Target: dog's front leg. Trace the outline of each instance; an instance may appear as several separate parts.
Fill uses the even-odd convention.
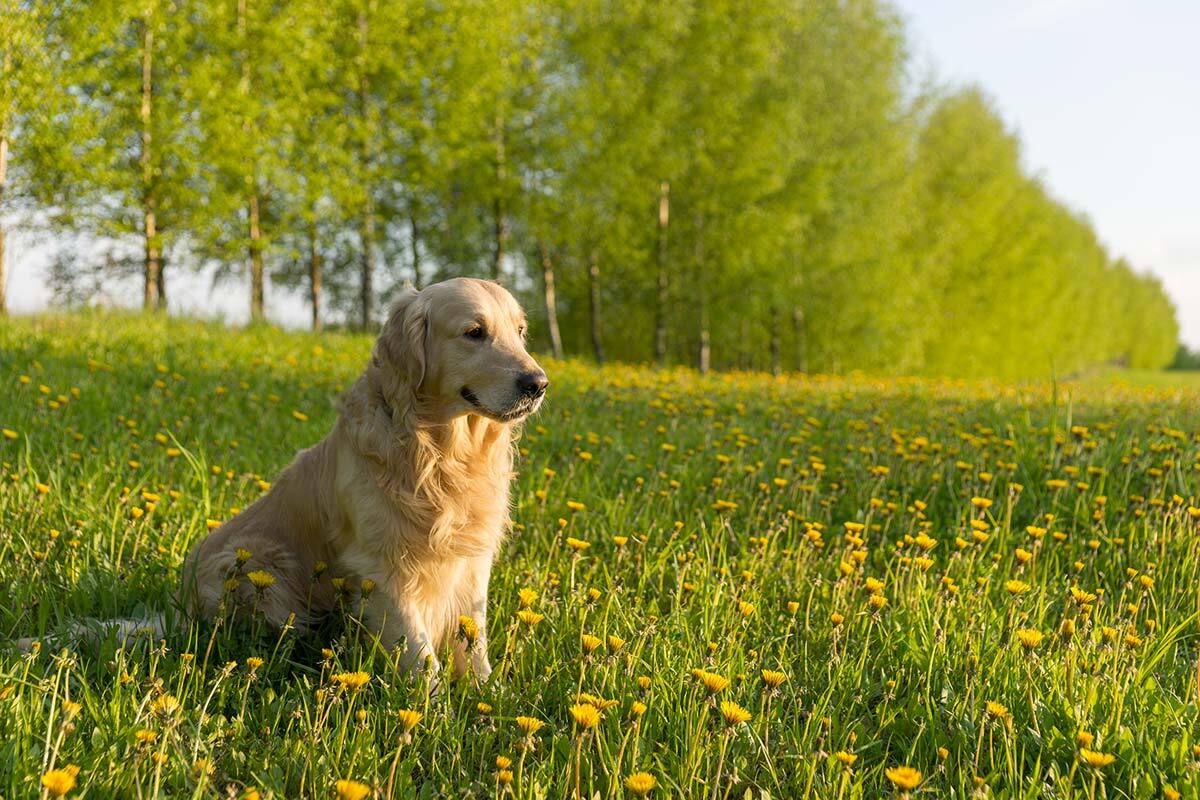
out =
[[[488,656],[487,617],[488,588],[491,566],[491,556],[474,563],[468,581],[468,609],[463,613],[474,621],[477,631],[477,635],[474,642],[469,644],[462,638],[456,638],[454,646],[454,671],[456,679],[462,677],[467,671],[468,665],[478,680],[486,682],[492,671]]]
[[[406,673],[413,674],[423,669],[429,671],[431,688],[435,686],[441,666],[433,648],[433,642],[421,616],[411,604],[395,597],[383,588],[383,583],[379,580],[377,589],[362,602],[362,620],[369,634],[378,638],[381,645],[390,651],[399,648],[399,665]]]

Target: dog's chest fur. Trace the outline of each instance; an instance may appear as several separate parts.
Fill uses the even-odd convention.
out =
[[[452,626],[487,582],[490,567],[509,524],[509,490],[512,474],[511,435],[495,423],[462,421],[423,440],[408,441],[382,465],[364,460],[347,447],[338,454],[337,497],[346,521],[338,537],[339,567],[384,585],[392,596],[409,605],[438,639]]]

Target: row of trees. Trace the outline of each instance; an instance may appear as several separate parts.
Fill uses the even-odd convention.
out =
[[[315,328],[326,318],[367,327],[379,316],[378,304],[395,286],[469,273],[502,280],[524,298],[544,345],[558,352],[709,366],[1013,376],[1070,371],[1106,361],[1158,367],[1171,360],[1178,336],[1173,310],[1160,284],[1107,253],[1088,221],[1060,204],[1022,166],[1018,142],[979,90],[917,90],[909,83],[903,26],[887,3],[870,0],[446,0],[1,0],[3,77],[0,87],[0,200],[2,216],[107,242],[102,268],[140,272],[146,308],[164,308],[172,274],[211,265],[248,283],[252,316],[262,317],[268,284],[308,294]],[[77,278],[98,261],[73,252],[59,277]]]

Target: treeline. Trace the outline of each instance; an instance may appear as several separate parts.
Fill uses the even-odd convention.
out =
[[[1087,219],[1058,203],[1022,166],[1018,141],[978,89],[918,91],[911,84],[903,26],[893,8],[876,0],[493,0],[1,0],[3,72],[0,88],[0,169],[12,153],[0,205],[23,220],[109,244],[101,254],[68,252],[55,272],[64,285],[100,271],[136,270],[143,278],[145,307],[163,308],[175,273],[211,266],[247,282],[252,316],[262,317],[265,295],[277,286],[306,293],[316,328],[324,319],[369,327],[394,288],[464,274],[496,277],[523,297],[542,345],[557,352],[712,367],[1016,376],[1071,372],[1101,362],[1158,368],[1172,360],[1178,339],[1174,311],[1159,283],[1107,252]]]

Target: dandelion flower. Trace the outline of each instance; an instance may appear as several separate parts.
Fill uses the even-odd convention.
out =
[[[256,570],[247,574],[247,577],[256,589],[262,591],[275,584],[275,578],[271,573],[260,570]]]
[[[521,608],[530,608],[537,599],[539,594],[534,590],[530,588],[521,588],[518,592],[518,597]]]
[[[626,777],[624,784],[626,788],[631,794],[637,797],[645,797],[657,786],[657,780],[652,774],[645,772],[638,772]]]
[[[570,712],[576,724],[582,729],[587,730],[596,727],[601,719],[601,714],[600,710],[590,703],[580,703],[574,705],[570,708]]]
[[[1016,633],[1019,642],[1022,647],[1030,652],[1040,645],[1044,638],[1044,634],[1036,629],[1019,629]]]
[[[76,786],[76,778],[79,772],[79,767],[75,765],[70,765],[65,768],[50,770],[41,777],[41,784],[52,797],[63,797]]]
[[[598,637],[591,634],[583,634],[581,637],[581,643],[583,648],[586,653],[591,653],[601,646],[602,640]]]
[[[179,708],[179,702],[173,695],[167,694],[163,694],[153,700],[150,706],[152,712],[161,716],[170,716],[177,712]]]
[[[1110,765],[1115,759],[1114,755],[1088,749],[1081,747],[1080,752],[1081,760],[1089,766],[1098,770]]]
[[[337,794],[337,800],[363,800],[371,791],[369,786],[358,781],[347,779],[337,780],[335,785]]]
[[[779,687],[787,678],[786,674],[780,671],[770,670],[762,670],[761,674],[764,684],[773,689]]]
[[[423,717],[422,713],[414,710],[406,709],[402,709],[397,712],[398,718],[404,731],[407,732],[416,727]]]
[[[720,711],[727,725],[731,727],[742,724],[749,721],[752,717],[751,712],[734,702],[726,700],[720,702]]]
[[[885,772],[886,776],[895,786],[904,791],[908,791],[916,788],[921,782],[923,777],[921,772],[909,766],[899,766],[901,767],[888,768]]]
[[[730,681],[723,676],[701,669],[697,669],[692,673],[701,683],[709,695],[718,693],[728,687]]]
[[[533,611],[529,609],[521,609],[516,613],[517,618],[523,623],[531,627],[544,619],[544,615]]]
[[[1007,719],[1010,714],[1009,709],[1001,703],[989,700],[985,704],[985,709],[988,716],[1001,720]]]
[[[336,684],[342,689],[356,691],[364,687],[370,681],[370,675],[362,671],[344,672],[335,674],[331,677],[331,681]]]
[[[842,764],[847,767],[852,767],[859,757],[855,754],[844,751],[839,751],[835,753],[836,759]]]
[[[541,720],[533,717],[525,716],[518,716],[515,721],[519,729],[527,736],[533,736],[546,724]]]

